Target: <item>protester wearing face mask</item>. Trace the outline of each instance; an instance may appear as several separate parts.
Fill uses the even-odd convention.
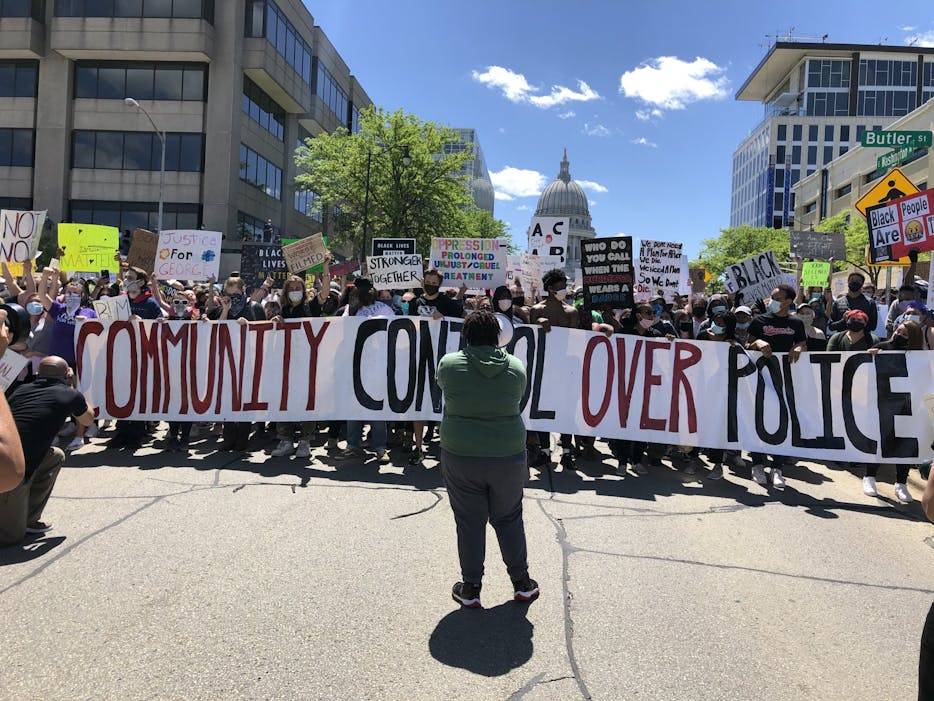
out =
[[[122,287],[129,301],[132,315],[141,319],[155,320],[161,317],[163,313],[158,301],[153,297],[152,291],[149,287],[149,276],[147,272],[137,267],[130,267],[124,274]]]
[[[899,288],[897,301],[891,304],[886,319],[886,333],[891,334],[898,324],[898,319],[907,312],[909,303],[916,301],[916,292],[914,286],[910,284],[904,284]]]
[[[668,308],[663,296],[659,294],[654,298],[650,302],[656,321],[654,328],[666,337],[680,337],[678,333],[668,317]]]
[[[696,338],[701,329],[702,325],[707,320],[707,303],[702,300],[693,300],[691,307],[691,320],[692,324],[687,337],[692,339]],[[685,328],[678,329],[683,333],[688,330]]]
[[[868,317],[864,312],[857,310],[850,310],[843,316],[846,330],[834,334],[828,341],[826,350],[835,352],[844,351],[865,351],[881,341],[876,336],[868,331]]]
[[[823,331],[822,331],[814,325],[816,316],[812,307],[808,304],[802,304],[798,306],[796,316],[804,323],[807,336],[807,346],[806,350],[810,352],[818,352],[827,350],[827,338]]]
[[[409,315],[414,316],[430,317],[437,320],[445,317],[456,318],[463,318],[463,308],[460,302],[446,295],[440,293],[442,278],[441,273],[432,268],[424,271],[422,283],[422,290],[409,305]]]
[[[847,311],[863,311],[867,318],[867,328],[871,330],[876,328],[878,320],[878,309],[875,302],[865,296],[862,291],[865,277],[862,273],[853,271],[848,277],[848,293],[834,300],[829,288],[825,288],[824,297],[826,308],[826,312],[830,320],[828,327],[829,331],[838,332],[846,330],[844,316]]]
[[[744,347],[749,342],[748,335],[748,331],[753,318],[753,313],[749,306],[741,305],[735,308],[734,313],[736,320],[735,338],[737,342],[741,343]]]
[[[699,325],[695,334],[696,339],[700,332],[707,329],[715,316],[728,310],[731,306],[729,300],[723,295],[714,295],[708,300],[707,305],[705,319]]]
[[[43,271],[37,295],[38,300],[44,308],[52,322],[52,330],[48,354],[63,358],[73,370],[76,366],[75,353],[75,331],[77,321],[98,317],[88,299],[86,283],[78,278],[72,278],[65,286],[62,301],[53,300],[48,293],[51,276],[58,275],[58,271],[46,267]]]

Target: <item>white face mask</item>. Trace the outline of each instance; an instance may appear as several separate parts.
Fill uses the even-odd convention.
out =
[[[914,322],[920,324],[921,320],[921,317],[917,315],[909,315],[904,317],[904,321],[907,322]]]
[[[511,299],[502,299],[498,301],[498,306],[501,311],[506,312],[512,307],[512,303]]]
[[[779,312],[781,309],[781,302],[775,299],[771,299],[768,304],[767,309],[768,312],[773,314]]]
[[[563,301],[567,298],[568,291],[567,289],[563,289],[555,292],[555,296],[559,301]]]
[[[656,322],[652,319],[640,319],[639,322],[640,326],[644,329],[647,329],[653,326]]]
[[[296,303],[300,301],[303,297],[303,293],[298,290],[293,290],[288,292],[288,297],[291,302]]]

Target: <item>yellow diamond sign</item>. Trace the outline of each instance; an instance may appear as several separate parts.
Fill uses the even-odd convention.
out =
[[[855,204],[855,208],[865,217],[867,208],[874,205],[881,204],[908,195],[914,194],[920,191],[898,168],[893,168],[887,175],[880,179],[878,183],[858,200]]]

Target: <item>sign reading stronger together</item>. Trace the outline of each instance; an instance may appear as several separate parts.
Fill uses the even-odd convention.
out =
[[[532,430],[769,453],[835,461],[915,463],[930,457],[934,431],[923,404],[934,368],[934,352],[882,353],[807,353],[794,365],[780,353],[766,358],[725,343],[615,336],[554,327],[547,335],[540,327],[519,325],[508,349],[526,365],[528,382],[520,405],[527,428]],[[364,319],[349,317],[296,320],[284,323],[115,322],[107,325],[93,319],[78,323],[76,350],[81,389],[106,418],[149,420],[303,421],[308,420],[440,420],[443,396],[435,380],[438,358],[459,348],[463,319],[428,320],[406,317]]]

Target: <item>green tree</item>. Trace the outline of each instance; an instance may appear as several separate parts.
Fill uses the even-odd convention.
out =
[[[692,266],[702,266],[713,276],[707,288],[712,292],[724,291],[724,285],[721,277],[729,264],[743,260],[755,254],[767,251],[773,251],[779,261],[790,261],[790,251],[788,230],[742,225],[737,227],[721,229],[719,237],[702,240],[703,247],[696,260],[691,263]]]
[[[456,132],[399,110],[392,113],[370,107],[359,114],[359,132],[351,134],[345,128],[310,139],[295,152],[298,168],[297,187],[315,192],[318,210],[335,205],[339,207],[336,231],[331,234],[331,245],[349,246],[355,256],[361,255],[365,209],[367,216],[367,240],[377,237],[415,237],[420,252],[427,255],[432,237],[492,237],[504,235],[505,225],[475,207],[467,186],[467,177],[459,174],[465,163],[474,157],[467,149],[445,154],[445,145],[457,143]],[[369,160],[369,197],[367,202],[367,176]]]

